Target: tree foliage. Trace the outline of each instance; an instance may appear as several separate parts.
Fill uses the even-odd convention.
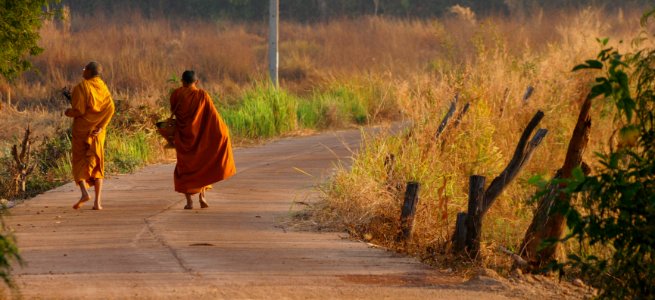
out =
[[[22,262],[15,240],[12,234],[6,232],[4,222],[0,221],[3,232],[0,236],[0,277],[5,283],[11,287],[15,286],[14,285],[10,275],[11,273],[11,265],[13,261]]]
[[[581,244],[580,251],[570,254],[568,264],[579,268],[601,291],[600,298],[617,299],[652,299],[655,294],[655,78],[655,49],[647,48],[628,54],[623,54],[615,48],[607,46],[608,40],[599,40],[604,47],[597,57],[577,66],[574,70],[591,69],[600,70],[603,74],[597,78],[588,97],[592,99],[601,98],[614,106],[617,142],[610,141],[612,146],[607,153],[596,153],[601,167],[592,175],[585,176],[581,170],[576,170],[568,184],[567,192],[581,200],[579,204],[565,203],[558,209],[566,216],[570,233],[565,239],[576,239]],[[586,245],[600,249],[591,253],[584,251]],[[644,25],[655,11],[644,16]]]
[[[540,8],[549,9],[553,8],[589,6],[593,4],[605,6],[610,9],[627,5],[642,5],[650,3],[649,0],[625,0],[621,1],[601,0],[282,0],[280,4],[280,14],[283,19],[303,22],[322,21],[332,18],[354,17],[373,14],[395,17],[415,17],[420,18],[440,16],[447,12],[454,5],[459,5],[471,8],[476,14],[507,14],[518,8],[529,9]],[[162,0],[144,0],[140,1],[122,0],[63,0],[64,4],[69,5],[74,13],[89,14],[101,13],[113,15],[136,9],[142,11],[145,15],[175,17],[210,18],[214,19],[223,18],[239,20],[263,20],[267,17],[269,0],[190,0],[184,1]]]
[[[44,20],[52,15],[49,4],[55,1],[43,0],[0,0],[0,58],[0,75],[6,79],[11,81],[23,72],[31,68],[31,64],[28,57],[37,55],[43,51],[37,44],[40,37],[39,32]]]

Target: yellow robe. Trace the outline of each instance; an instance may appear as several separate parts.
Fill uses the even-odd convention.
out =
[[[97,76],[90,79],[86,79],[74,87],[72,94],[71,108],[66,111],[66,116],[74,118],[72,129],[72,165],[73,175],[75,182],[85,181],[87,183],[93,185],[96,179],[104,178],[104,147],[106,135],[106,128],[114,113],[115,109],[113,100],[105,83]],[[97,128],[103,129],[96,137],[90,136],[90,133]]]

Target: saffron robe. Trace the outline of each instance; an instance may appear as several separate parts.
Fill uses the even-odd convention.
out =
[[[176,192],[192,194],[200,192],[207,188],[212,184],[226,179],[234,175],[236,171],[228,128],[217,111],[208,93],[196,87],[180,87],[173,92],[170,99],[171,107],[176,118],[176,130],[174,142],[177,156],[177,161],[174,173],[174,184]]]
[[[100,179],[104,178],[104,147],[106,136],[106,128],[110,121],[115,111],[114,103],[106,84],[97,76],[90,79],[85,79],[75,87],[72,92],[71,108],[64,112],[66,116],[74,118],[72,129],[72,169],[75,182],[83,181],[89,184],[93,185],[96,179]],[[91,136],[91,132],[98,128],[102,129],[100,133],[94,137]]]

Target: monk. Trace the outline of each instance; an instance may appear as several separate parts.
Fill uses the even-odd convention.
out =
[[[217,111],[208,93],[197,87],[198,80],[194,71],[188,70],[182,73],[182,86],[172,93],[170,99],[171,108],[176,119],[176,131],[174,141],[177,157],[177,161],[174,173],[174,181],[175,191],[185,194],[187,202],[183,209],[193,209],[192,195],[198,194],[201,208],[209,208],[205,195],[205,191],[210,188],[212,184],[226,179],[234,175],[236,171],[228,128]]]
[[[80,200],[72,207],[77,210],[86,202],[90,200],[89,194],[87,190],[87,184],[95,187],[95,198],[93,210],[102,210],[101,200],[104,171],[104,147],[106,135],[106,129],[115,111],[113,100],[106,85],[100,77],[102,70],[101,64],[95,62],[89,62],[83,70],[83,81],[75,86],[72,92],[71,107],[64,112],[66,116],[73,118],[72,133],[72,169],[75,182],[79,185],[81,192]]]

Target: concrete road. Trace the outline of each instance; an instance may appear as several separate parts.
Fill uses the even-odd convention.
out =
[[[345,233],[293,232],[280,227],[280,221],[288,217],[294,201],[310,201],[316,197],[314,186],[326,178],[339,160],[347,164],[360,142],[360,131],[352,130],[307,137],[283,139],[261,146],[236,150],[238,175],[216,185],[208,194],[210,209],[200,209],[196,201],[194,210],[183,210],[184,197],[174,192],[172,178],[174,163],[150,166],[130,175],[113,176],[105,181],[104,211],[93,211],[91,201],[78,212],[71,208],[78,196],[78,190],[71,183],[13,207],[7,222],[15,230],[22,255],[27,264],[14,270],[22,296],[27,299],[189,299],[193,298],[260,299],[301,299],[314,298],[337,299],[505,299],[489,290],[478,290],[462,283],[462,278],[440,273],[414,259],[344,238]]]

